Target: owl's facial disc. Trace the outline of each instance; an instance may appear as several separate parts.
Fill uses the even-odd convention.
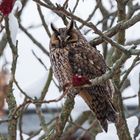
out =
[[[73,25],[73,21],[71,21],[66,28],[58,28],[60,29],[56,28],[52,23],[51,26],[51,27],[54,33],[52,37],[51,38],[51,43],[56,46],[62,48],[66,47],[66,45],[70,43],[74,43],[78,41],[79,38],[77,33],[74,29]]]
[[[78,41],[78,37],[79,38],[77,33],[73,31],[71,33],[67,33],[66,31],[66,33],[62,32],[59,32],[61,33],[56,35],[55,33],[55,35],[59,42],[59,44],[61,48],[66,47],[66,45],[70,43],[74,43]]]

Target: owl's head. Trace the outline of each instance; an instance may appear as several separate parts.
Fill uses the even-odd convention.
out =
[[[71,21],[66,28],[56,28],[51,22],[51,27],[53,31],[53,33],[51,37],[51,45],[53,46],[62,48],[66,46],[67,44],[77,42],[78,40],[78,35],[75,29],[74,30],[74,25],[73,21]]]

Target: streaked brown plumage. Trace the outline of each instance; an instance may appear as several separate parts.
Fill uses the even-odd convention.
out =
[[[54,32],[51,37],[50,44],[50,57],[54,73],[59,82],[60,86],[64,89],[67,87],[75,86],[79,86],[85,84],[90,84],[90,79],[94,79],[96,77],[100,76],[106,72],[107,67],[103,58],[99,52],[95,48],[90,46],[90,45],[80,32],[73,28],[73,21],[65,28],[58,28],[60,29],[55,28],[53,24],[51,24],[51,27]],[[110,81],[105,82],[105,83],[94,86],[84,88],[80,88],[77,92],[84,100],[88,105],[92,111],[96,114],[97,118],[99,121],[104,130],[107,131],[108,127],[107,119],[109,121],[116,122],[117,118],[116,111],[112,103],[112,100],[113,88]]]

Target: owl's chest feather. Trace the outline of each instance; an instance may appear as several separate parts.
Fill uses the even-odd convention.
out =
[[[51,61],[55,77],[57,78],[61,87],[63,87],[66,83],[70,83],[71,81],[72,72],[71,74],[71,68],[69,64],[68,53],[70,52],[66,49],[55,49],[52,54],[51,57]]]

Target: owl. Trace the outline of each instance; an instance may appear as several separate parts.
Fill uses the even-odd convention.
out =
[[[93,86],[92,85],[89,79],[93,79],[100,76],[106,72],[107,68],[105,61],[102,56],[97,49],[91,46],[85,38],[79,31],[74,28],[74,23],[72,20],[68,25],[67,27],[63,28],[56,28],[52,23],[51,26],[53,33],[50,39],[50,58],[54,74],[58,81],[60,86],[63,90],[63,93],[66,89],[74,87],[73,88],[78,86],[76,93],[81,96],[86,103],[88,105],[92,112],[94,112],[103,129],[107,132],[108,128],[108,121],[114,122],[114,124],[117,120],[117,112],[112,102],[113,88],[112,84],[109,80],[103,83]],[[90,85],[88,87],[84,87],[85,83],[86,84]]]

